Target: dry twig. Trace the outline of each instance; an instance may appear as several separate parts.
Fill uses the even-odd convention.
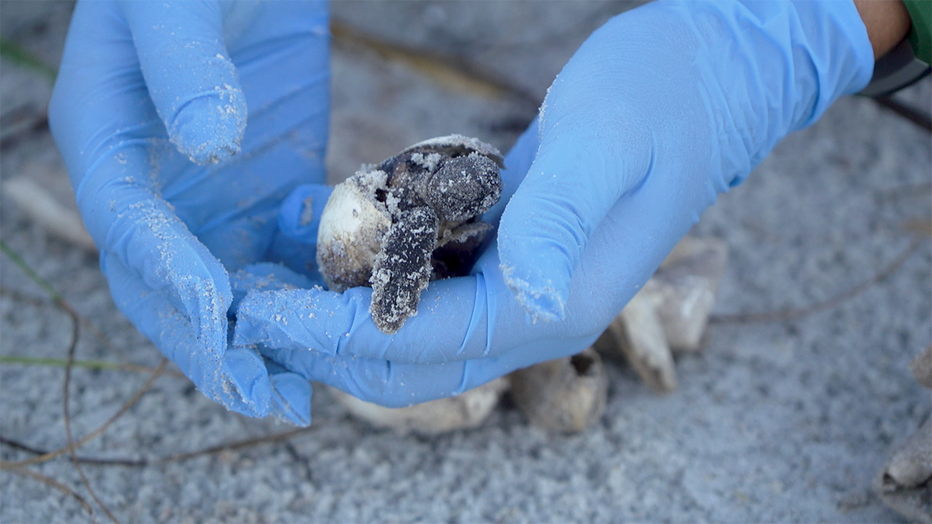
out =
[[[925,238],[916,238],[891,262],[870,279],[848,290],[830,298],[799,308],[791,308],[773,312],[751,313],[743,313],[727,315],[714,315],[710,317],[709,322],[718,324],[737,323],[750,323],[788,321],[800,318],[835,307],[858,295],[892,275],[918,248]]]
[[[82,507],[89,515],[93,519],[94,513],[93,509],[86,500],[73,490],[50,477],[43,475],[31,470],[23,468],[12,468],[11,471],[32,478],[61,491],[77,500]]]
[[[67,353],[67,361],[63,383],[63,412],[65,429],[69,452],[76,470],[88,492],[101,509],[114,523],[119,524],[118,520],[96,494],[77,459],[71,427],[69,403],[69,387],[74,358],[79,337],[79,329],[80,323],[76,313],[75,315],[69,307],[68,311],[72,324],[72,338]],[[154,373],[153,380],[158,375]]]

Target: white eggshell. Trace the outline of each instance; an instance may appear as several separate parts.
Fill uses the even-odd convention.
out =
[[[334,388],[329,388],[339,403],[355,416],[377,427],[390,428],[401,434],[412,432],[425,435],[434,435],[446,432],[477,427],[488,418],[498,404],[502,394],[508,387],[508,381],[503,378],[497,378],[490,382],[456,396],[398,408],[388,408],[364,401]]]
[[[391,224],[388,214],[377,206],[357,184],[347,181],[336,186],[323,211],[318,233],[317,259],[319,268],[330,290],[341,292],[351,287],[367,285],[375,256],[379,252],[382,238]]]

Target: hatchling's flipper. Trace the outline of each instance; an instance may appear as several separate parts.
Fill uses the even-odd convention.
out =
[[[370,312],[377,327],[383,332],[389,334],[395,333],[404,323],[408,317],[416,314],[420,295],[423,289],[427,287],[431,274],[431,257],[436,241],[440,220],[431,209],[424,207],[407,210],[396,215],[392,225],[384,238],[380,253],[376,256],[370,281],[373,291]]]

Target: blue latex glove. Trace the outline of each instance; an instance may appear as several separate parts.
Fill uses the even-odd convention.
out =
[[[578,352],[593,342],[719,194],[742,181],[782,137],[815,121],[838,96],[859,91],[870,79],[873,65],[872,47],[855,6],[850,1],[750,2],[657,1],[614,18],[590,36],[566,66],[548,92],[537,122],[523,135],[506,159],[504,203],[489,213],[492,222],[501,217],[495,245],[483,254],[470,276],[434,282],[423,293],[418,312],[392,337],[378,332],[368,314],[371,290],[357,287],[343,293],[298,289],[249,293],[239,308],[234,344],[255,344],[271,359],[309,379],[325,382],[363,399],[394,407],[462,392],[518,368]],[[297,211],[284,209],[282,221],[292,221]]]
[[[50,110],[51,129],[66,162],[84,223],[100,250],[100,263],[118,308],[210,398],[249,416],[278,415],[298,424],[309,424],[310,386],[303,377],[266,363],[263,357],[250,349],[229,347],[228,313],[234,296],[229,274],[237,270],[235,283],[240,294],[257,281],[247,264],[271,259],[299,265],[292,243],[278,235],[276,218],[281,201],[299,184],[325,182],[323,159],[329,114],[329,39],[327,6],[322,2],[139,2],[83,1],[76,5]],[[325,200],[329,189],[319,187]]]

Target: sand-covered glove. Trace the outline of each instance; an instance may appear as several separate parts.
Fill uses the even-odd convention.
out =
[[[594,340],[651,275],[672,248],[722,192],[741,182],[784,136],[815,121],[837,97],[860,90],[871,78],[874,57],[865,27],[852,1],[759,2],[666,1],[660,0],[615,17],[588,38],[552,84],[537,121],[506,156],[504,203],[489,213],[492,222],[501,216],[495,245],[483,254],[469,277],[435,281],[422,294],[418,313],[391,337],[378,332],[368,314],[371,290],[356,287],[341,294],[297,289],[252,293],[240,304],[235,344],[257,344],[269,358],[310,379],[323,381],[366,400],[396,406],[458,393],[523,366],[579,352]]]
[[[309,424],[310,385],[302,377],[268,364],[256,351],[230,347],[228,314],[233,298],[230,275],[253,263],[268,260],[301,263],[283,258],[294,252],[278,233],[277,216],[281,201],[298,185],[325,182],[323,159],[329,115],[329,38],[327,6],[324,2],[110,1],[80,1],[75,9],[50,109],[51,130],[65,159],[83,221],[100,251],[100,263],[118,308],[209,397],[236,411],[252,416],[278,415],[299,424]],[[238,273],[241,287],[253,281],[248,272]]]

